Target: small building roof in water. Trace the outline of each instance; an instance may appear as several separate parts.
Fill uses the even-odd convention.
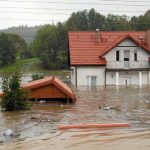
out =
[[[45,77],[45,78],[29,82],[29,83],[22,84],[21,87],[30,91],[30,98],[35,99],[47,99],[58,100],[60,99],[64,100],[64,99],[68,100],[72,102],[75,102],[76,98],[75,95],[71,89],[63,82],[58,78],[56,77]],[[4,94],[0,93],[0,97],[1,96]]]

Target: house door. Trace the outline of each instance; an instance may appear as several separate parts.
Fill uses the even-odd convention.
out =
[[[129,85],[130,87],[131,83],[131,78],[129,77],[124,77],[124,85],[127,85],[125,86]]]
[[[130,59],[129,61],[130,55],[130,51],[129,50],[125,50],[124,53],[124,68],[129,68],[129,63]]]
[[[87,76],[86,79],[86,85],[91,86],[96,86],[97,81],[96,76]]]

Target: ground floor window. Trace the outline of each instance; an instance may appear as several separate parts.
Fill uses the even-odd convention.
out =
[[[96,86],[97,84],[97,77],[95,76],[86,76],[86,85],[92,86]]]

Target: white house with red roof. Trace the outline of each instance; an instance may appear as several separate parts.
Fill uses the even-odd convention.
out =
[[[94,32],[69,32],[69,41],[70,59],[70,63],[72,71],[71,76],[71,81],[75,86],[90,85],[103,85],[101,86],[108,85],[140,85],[138,86],[146,85],[150,85],[150,31],[141,32],[104,32],[98,30]]]

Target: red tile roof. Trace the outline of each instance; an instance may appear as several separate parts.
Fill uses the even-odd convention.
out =
[[[70,59],[71,65],[106,65],[106,61],[102,56],[108,52],[113,48],[126,39],[130,39],[134,42],[140,47],[144,49],[145,51],[150,52],[150,48],[148,48],[146,43],[145,42],[145,36],[146,32],[140,32],[142,31],[136,32],[101,32],[100,30],[99,34],[100,40],[99,42],[96,42],[95,36],[95,32],[69,32],[69,43],[70,55]]]

